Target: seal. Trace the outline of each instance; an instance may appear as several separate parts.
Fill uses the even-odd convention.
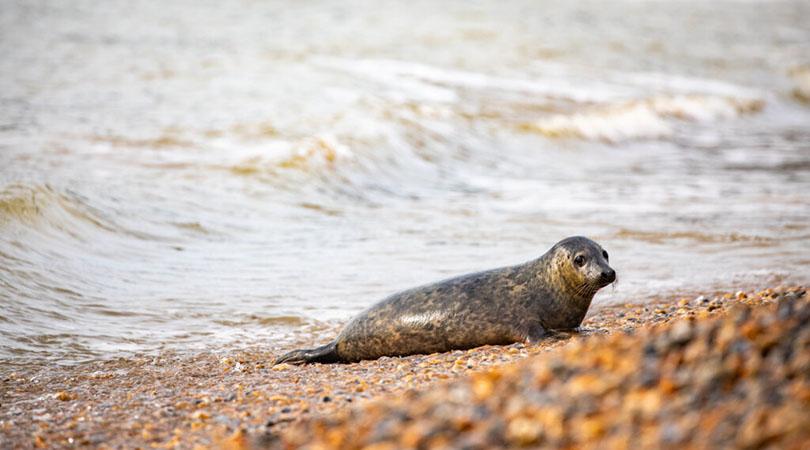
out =
[[[487,345],[504,345],[518,342],[535,343],[553,331],[577,328],[581,324],[596,292],[616,280],[616,272],[608,265],[608,253],[594,241],[579,235],[561,240],[539,258],[522,264],[469,274],[400,292],[389,296],[352,319],[332,342],[317,348],[296,350],[277,358],[275,364],[286,363],[293,364],[351,362],[382,357],[441,352]]]

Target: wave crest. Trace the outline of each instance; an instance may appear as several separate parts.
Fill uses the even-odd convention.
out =
[[[65,231],[74,236],[79,236],[77,228],[84,226],[96,227],[107,231],[118,232],[122,231],[110,221],[76,195],[60,192],[49,185],[30,185],[19,183],[7,185],[0,190],[0,227],[4,227],[19,224],[33,228],[47,228]]]
[[[11,184],[0,190],[0,220],[0,224],[6,223],[12,220],[23,220],[28,221],[38,216],[40,209],[40,205],[51,192],[48,187],[34,188],[20,184]]]
[[[759,111],[765,106],[761,99],[741,99],[737,98],[697,95],[680,95],[659,97],[591,108],[585,111],[571,114],[557,114],[534,122],[521,125],[521,129],[538,133],[551,138],[577,138],[615,143],[627,140],[667,138],[673,134],[673,120],[696,122],[709,122],[737,117]]]
[[[241,175],[250,175],[268,173],[275,173],[280,170],[297,170],[301,171],[316,170],[327,168],[332,168],[342,160],[353,158],[351,150],[336,139],[328,136],[318,136],[290,149],[286,149],[278,155],[262,155],[246,158],[230,167],[231,172]]]

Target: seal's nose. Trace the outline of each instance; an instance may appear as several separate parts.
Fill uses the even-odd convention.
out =
[[[602,280],[609,283],[615,281],[616,275],[615,271],[612,269],[608,268],[608,269],[602,271],[601,276]]]

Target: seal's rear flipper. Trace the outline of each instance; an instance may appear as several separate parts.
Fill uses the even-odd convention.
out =
[[[273,365],[284,363],[297,365],[311,363],[335,363],[341,361],[336,350],[336,342],[332,341],[326,345],[312,349],[304,349],[291,351],[276,359]]]

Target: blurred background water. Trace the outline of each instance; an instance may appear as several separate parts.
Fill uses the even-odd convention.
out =
[[[807,282],[810,277],[810,11],[809,2],[608,2],[464,1],[448,2],[82,1],[0,0],[0,362],[4,365],[67,363],[166,349],[192,351],[246,344],[278,345],[345,320],[390,292],[450,276],[534,259],[563,237],[579,234],[593,237],[609,251],[621,283],[597,295],[595,306],[681,293]]]

